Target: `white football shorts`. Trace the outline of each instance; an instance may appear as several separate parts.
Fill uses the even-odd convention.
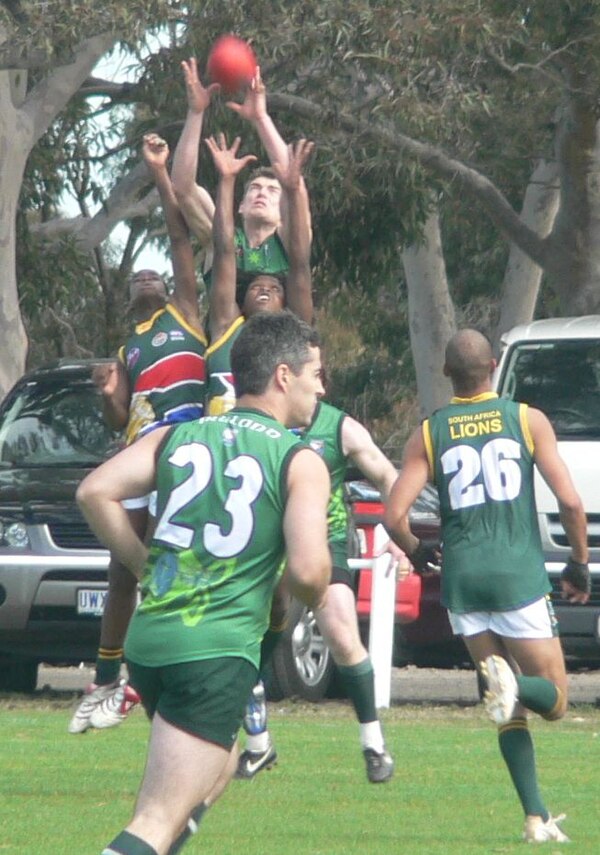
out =
[[[449,620],[454,634],[469,637],[487,631],[491,631],[503,637],[526,639],[544,639],[558,636],[558,623],[549,596],[545,596],[519,609],[499,612],[478,611],[459,614],[448,611]]]

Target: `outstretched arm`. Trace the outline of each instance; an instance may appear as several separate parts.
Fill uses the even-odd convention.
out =
[[[175,288],[171,301],[190,324],[198,328],[201,326],[198,302],[194,259],[187,226],[178,205],[167,169],[169,151],[167,143],[156,134],[146,134],[143,141],[143,157],[153,177],[160,195],[170,241]]]
[[[257,66],[255,75],[246,91],[244,102],[240,104],[233,102],[226,102],[228,107],[253,125],[266,151],[271,163],[278,162],[286,165],[287,159],[287,147],[267,111],[266,88],[261,78],[260,67]]]
[[[396,468],[375,443],[369,431],[362,425],[350,416],[346,416],[342,424],[341,436],[343,452],[372,484],[379,489],[383,501],[388,499],[398,475]]]
[[[401,549],[409,556],[413,556],[418,548],[420,543],[418,539],[410,530],[408,515],[411,507],[427,482],[429,475],[429,465],[421,428],[417,428],[410,437],[405,447],[401,473],[393,486],[386,504],[384,516],[384,524],[390,536]]]
[[[288,166],[288,147],[281,136],[267,110],[267,101],[266,88],[261,76],[260,67],[257,67],[255,76],[246,92],[243,104],[238,104],[234,102],[227,102],[227,106],[253,125],[266,151],[272,165],[278,164],[285,170]],[[282,204],[280,235],[286,250],[289,251],[290,235],[289,213],[285,197]],[[311,224],[308,197],[302,178],[300,184],[301,198],[305,207],[304,215],[307,219],[310,232]]]
[[[581,499],[573,483],[569,470],[560,456],[554,431],[551,424],[543,412],[533,408],[527,408],[527,416],[531,434],[534,444],[534,455],[536,464],[542,476],[554,494],[558,503],[560,519],[571,547],[571,558],[578,564],[586,567],[587,585],[574,588],[563,576],[561,581],[563,597],[573,602],[586,603],[589,599],[589,583],[587,529],[587,520]]]
[[[217,140],[211,136],[205,142],[212,155],[219,177],[213,231],[213,244],[214,252],[209,311],[209,324],[210,334],[213,341],[221,336],[241,313],[236,301],[236,265],[234,236],[235,232],[234,219],[234,194],[235,180],[240,171],[250,162],[256,159],[252,154],[238,159],[237,154],[241,142],[238,136],[229,148],[224,134],[219,134]]]
[[[204,111],[208,107],[212,93],[220,87],[216,83],[204,88],[200,82],[195,57],[181,63],[185,82],[188,108],[185,124],[174,154],[171,177],[175,194],[186,222],[203,247],[209,247],[211,240],[214,203],[207,190],[196,183],[197,170]]]
[[[273,169],[282,186],[284,201],[288,216],[288,243],[286,247],[289,261],[289,271],[287,279],[286,300],[288,308],[309,324],[313,322],[312,280],[310,264],[311,236],[310,215],[307,196],[302,171],[314,147],[314,143],[302,138],[294,145],[288,145],[286,161],[273,163]]]

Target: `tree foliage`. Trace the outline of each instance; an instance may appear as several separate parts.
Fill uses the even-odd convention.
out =
[[[145,130],[157,130],[175,146],[186,110],[179,61],[194,54],[204,69],[210,45],[222,32],[233,31],[253,41],[268,88],[271,112],[286,138],[310,136],[318,146],[308,177],[313,207],[315,286],[334,340],[343,339],[338,323],[346,327],[356,360],[340,359],[332,372],[337,399],[359,416],[367,396],[369,413],[383,413],[402,398],[412,378],[407,333],[409,324],[402,248],[420,242],[423,226],[433,207],[440,213],[449,288],[459,315],[493,333],[503,295],[503,279],[511,244],[543,268],[545,285],[539,312],[595,311],[600,303],[596,183],[598,176],[596,110],[600,60],[597,0],[551,0],[539,5],[507,0],[382,0],[375,5],[363,0],[254,0],[169,2],[161,0],[104,3],[82,2],[2,4],[2,23],[12,36],[0,46],[0,66],[28,74],[28,95],[42,92],[54,69],[70,62],[87,37],[109,32],[112,44],[124,43],[137,70],[134,83],[119,85],[90,77],[43,136],[30,156],[19,211],[19,268],[22,305],[33,333],[44,320],[44,306],[53,305],[71,325],[80,347],[111,349],[123,329],[124,283],[142,239],[160,240],[158,219],[142,203],[150,188],[137,173],[139,142]],[[131,195],[122,215],[133,227],[133,238],[120,259],[86,247],[85,238],[97,204],[108,210],[113,195],[131,175]],[[537,232],[519,214],[536,163],[556,159],[560,186],[560,210],[548,236]],[[73,188],[83,214],[64,246],[52,250],[57,264],[43,265],[50,250],[35,243],[56,215],[59,197],[65,186]],[[205,123],[205,132],[243,133],[245,151],[257,151],[258,141],[217,96]],[[201,157],[201,180],[212,192],[216,180],[205,157]],[[160,43],[147,38],[162,23]]]

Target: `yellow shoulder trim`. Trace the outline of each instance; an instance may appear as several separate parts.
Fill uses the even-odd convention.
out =
[[[528,405],[524,403],[519,403],[519,416],[521,427],[528,450],[533,456],[534,450],[534,441],[531,433],[527,415],[528,409]]]
[[[239,328],[245,322],[245,317],[241,314],[220,337],[216,341],[211,343],[207,349],[206,353],[206,357],[208,357],[216,350],[224,344]]]
[[[146,321],[136,324],[135,329],[135,334],[141,334],[147,332],[152,326],[157,318],[164,313],[165,309],[161,308],[154,313],[151,318]]]
[[[203,344],[207,345],[207,340],[204,334],[199,330],[191,326],[177,308],[172,303],[167,303],[165,309],[193,336]]]
[[[431,480],[434,478],[434,458],[433,443],[431,435],[430,423],[429,419],[425,419],[422,424],[422,429],[423,439],[428,460]]]
[[[489,391],[478,394],[472,397],[464,398],[456,396],[452,396],[450,403],[477,403],[489,400],[498,398],[498,394],[494,392]]]

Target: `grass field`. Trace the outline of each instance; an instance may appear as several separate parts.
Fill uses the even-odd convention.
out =
[[[281,758],[277,768],[260,774],[253,782],[234,781],[221,801],[205,816],[198,835],[184,850],[191,855],[353,855],[461,855],[523,852],[521,811],[498,752],[494,730],[479,708],[437,707],[396,707],[383,713],[388,744],[396,760],[396,775],[391,783],[377,786],[367,783],[357,740],[357,726],[347,705],[333,702],[316,706],[289,703],[270,705],[271,729]],[[10,855],[97,855],[129,819],[144,762],[148,723],[137,710],[121,728],[71,737],[66,731],[71,705],[64,701],[0,700],[0,727],[2,735],[0,787],[0,853]],[[563,829],[574,839],[568,853],[600,853],[598,797],[600,790],[600,709],[577,707],[561,722],[553,725],[534,719],[533,726],[541,781],[549,810],[569,814]],[[542,852],[564,851],[564,847],[546,843]]]

